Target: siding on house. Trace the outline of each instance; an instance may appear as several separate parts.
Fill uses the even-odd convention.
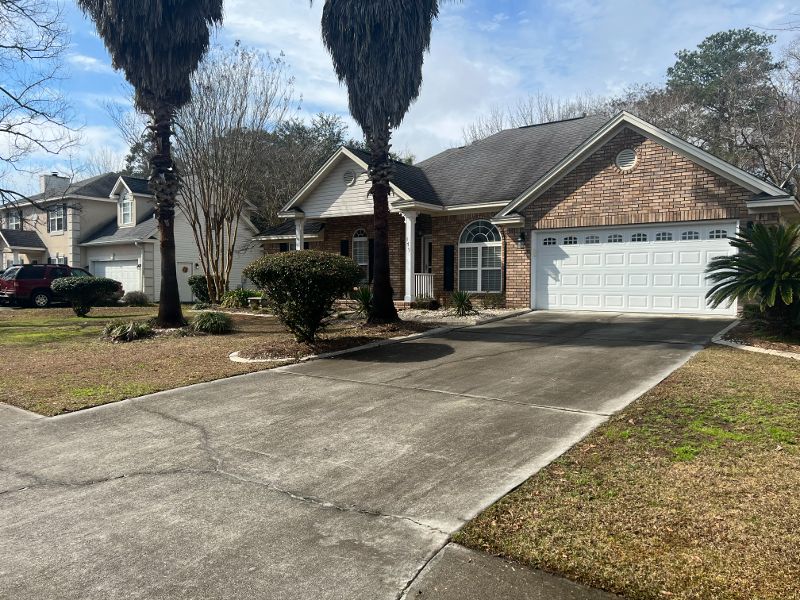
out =
[[[366,178],[366,174],[362,168],[350,159],[345,157],[332,170],[303,203],[302,208],[308,218],[326,218],[353,215],[372,215],[373,209],[373,203],[368,193],[371,186]],[[347,186],[344,181],[344,176],[347,171],[353,171],[357,176],[357,182],[351,186]]]

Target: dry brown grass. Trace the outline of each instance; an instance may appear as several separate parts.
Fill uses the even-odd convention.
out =
[[[116,345],[100,339],[103,326],[113,319],[144,320],[155,314],[156,308],[96,308],[86,320],[75,317],[70,309],[0,311],[0,401],[49,416],[155,392],[269,368],[285,363],[244,364],[231,362],[228,358],[230,353],[263,344],[282,346],[296,344],[275,317],[232,315],[235,332],[224,336],[164,336]],[[328,335],[344,339],[342,347],[351,347],[363,343],[363,338],[349,334],[358,325],[351,322],[336,322]],[[401,335],[387,329],[375,336],[390,337]]]
[[[800,370],[792,360],[716,347],[703,351],[689,363],[566,454],[473,520],[457,536],[457,541],[632,598],[731,599],[800,598],[800,435]]]

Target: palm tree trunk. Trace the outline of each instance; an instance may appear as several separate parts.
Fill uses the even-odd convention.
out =
[[[176,209],[175,205],[178,188],[178,178],[172,157],[171,144],[173,110],[169,106],[160,105],[155,108],[151,128],[154,137],[156,151],[150,162],[151,170],[149,185],[155,197],[156,213],[160,235],[161,267],[161,280],[159,310],[157,320],[159,326],[165,328],[174,328],[183,326],[185,322],[182,314],[177,277],[174,229]]]
[[[374,255],[373,278],[373,307],[367,322],[375,324],[394,322],[400,320],[394,305],[390,276],[389,247],[389,200],[391,171],[392,167],[389,156],[390,142],[390,135],[388,125],[383,132],[367,132],[366,136],[371,155],[369,166],[370,178],[372,182],[371,192],[373,197],[374,211]]]

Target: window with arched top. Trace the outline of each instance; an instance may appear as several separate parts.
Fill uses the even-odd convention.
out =
[[[563,238],[563,245],[575,245],[579,242],[577,236],[567,236]]]
[[[672,241],[673,239],[673,234],[670,232],[658,232],[655,239],[657,242],[660,241]]]
[[[491,222],[484,220],[479,220],[471,223],[464,229],[459,239],[459,290],[474,292],[499,292],[502,288],[501,236],[499,230]]]
[[[607,239],[608,243],[621,243],[625,240],[623,240],[623,236],[620,234],[610,234]]]
[[[728,237],[727,230],[721,229],[716,229],[711,231],[709,235],[709,239],[724,239]]]
[[[699,232],[695,231],[684,231],[681,235],[681,240],[686,241],[699,240],[700,236]]]
[[[557,244],[557,241],[555,237],[548,237],[543,239],[542,244],[544,246],[552,246]]]
[[[363,272],[363,281],[368,281],[369,265],[369,242],[366,231],[362,228],[358,228],[354,233],[352,241],[352,258],[361,268]]]
[[[600,242],[600,237],[597,235],[587,235],[585,239],[585,243],[588,244],[599,244]]]
[[[631,241],[634,242],[645,242],[649,239],[648,238],[647,234],[643,233],[634,233],[631,237]]]

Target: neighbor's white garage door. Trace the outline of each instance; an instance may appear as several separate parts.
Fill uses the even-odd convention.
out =
[[[94,263],[94,275],[98,277],[106,277],[121,282],[125,292],[134,291],[141,291],[141,285],[138,264],[138,260],[120,260],[118,261],[98,261]]]
[[[533,264],[534,299],[536,308],[547,309],[733,315],[736,311],[735,306],[722,306],[714,311],[707,306],[705,295],[710,286],[704,274],[707,265],[713,257],[733,253],[727,237],[736,233],[737,222],[726,221],[613,228],[584,228],[577,230],[551,230],[535,231],[536,248]]]

